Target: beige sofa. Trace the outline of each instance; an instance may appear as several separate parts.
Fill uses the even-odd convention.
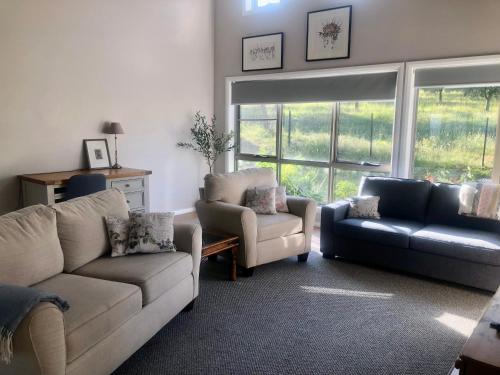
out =
[[[138,349],[181,310],[191,306],[198,293],[198,281],[201,252],[201,228],[197,225],[175,225],[174,241],[178,251],[174,253],[132,255],[118,258],[109,257],[110,250],[103,218],[108,215],[127,217],[128,207],[124,195],[118,190],[112,189],[48,207],[40,204],[0,217],[0,282],[34,287],[55,293],[68,301],[71,307],[65,314],[50,303],[41,303],[24,319],[16,331],[13,340],[14,358],[10,365],[0,364],[0,374],[87,375],[109,374]]]
[[[201,200],[196,203],[196,210],[202,227],[214,230],[238,235],[240,239],[240,247],[238,259],[239,265],[243,267],[247,276],[251,275],[254,267],[288,257],[297,255],[300,261],[307,261],[307,257],[311,247],[311,240],[316,211],[316,203],[311,199],[296,197],[288,197],[287,202],[290,212],[273,215],[261,215],[244,206],[246,190],[253,187],[264,186],[277,186],[276,178],[273,170],[269,168],[253,168],[232,173],[206,175],[205,180],[205,200]]]

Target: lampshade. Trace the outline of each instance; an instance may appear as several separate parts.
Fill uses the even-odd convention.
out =
[[[124,134],[124,130],[120,123],[116,122],[110,122],[104,129],[104,133],[107,134]]]

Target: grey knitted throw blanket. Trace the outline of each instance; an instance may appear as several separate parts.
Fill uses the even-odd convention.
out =
[[[0,283],[0,361],[9,365],[13,357],[13,348],[12,341],[15,330],[28,313],[38,304],[42,302],[49,302],[54,304],[63,312],[68,310],[69,306],[67,302],[56,295],[39,290],[35,288],[24,287]]]

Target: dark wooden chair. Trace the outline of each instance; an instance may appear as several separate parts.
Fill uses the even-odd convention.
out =
[[[96,192],[101,191],[106,189],[106,177],[102,174],[83,174],[81,175],[76,175],[71,177],[68,182],[66,188],[65,200],[67,200],[91,194]]]

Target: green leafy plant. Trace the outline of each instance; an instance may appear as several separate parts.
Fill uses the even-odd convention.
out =
[[[211,174],[212,173],[216,161],[220,155],[233,149],[234,145],[232,141],[234,134],[231,130],[231,133],[219,132],[216,129],[216,119],[214,115],[209,122],[205,116],[199,111],[195,114],[194,121],[194,125],[190,130],[192,141],[190,142],[178,142],[177,145],[180,148],[193,150],[202,154],[206,161]]]

